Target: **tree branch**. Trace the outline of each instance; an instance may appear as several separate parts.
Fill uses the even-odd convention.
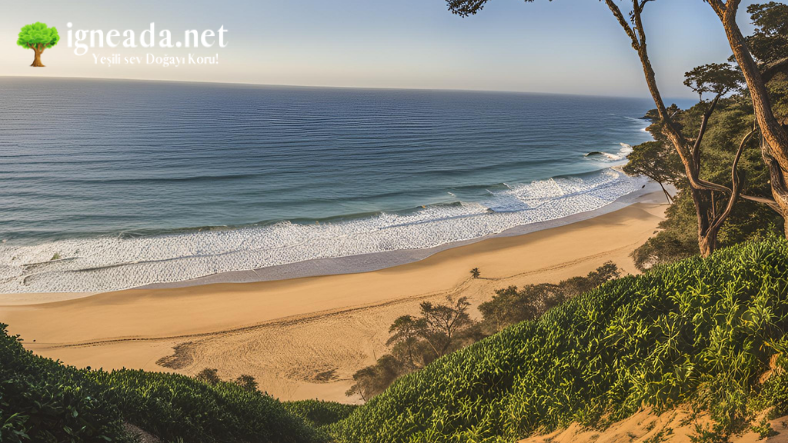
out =
[[[782,72],[788,71],[788,57],[769,63],[762,65],[761,70],[761,76],[764,82],[764,83],[768,83],[777,73]]]
[[[605,0],[605,2],[608,7],[614,15],[626,33],[630,38],[632,42],[632,46],[634,49],[639,51],[639,40],[636,35],[632,28],[629,24],[619,8],[613,0]]]
[[[723,19],[727,8],[725,4],[723,4],[721,0],[707,0],[707,1],[711,6],[720,19]]]
[[[695,161],[699,164],[700,156],[700,146],[703,138],[705,134],[710,117],[713,113],[716,107],[721,96],[721,94],[718,94],[711,103],[704,113],[699,131],[699,134],[696,140],[692,149],[692,154]]]
[[[736,200],[740,192],[740,182],[737,170],[738,164],[744,148],[746,144],[756,132],[758,128],[754,127],[743,139],[742,139],[733,162],[731,171],[732,177],[732,181],[731,194],[725,209],[714,222],[711,229],[719,229],[732,211]]]
[[[731,17],[731,18],[735,18],[735,16],[737,13],[741,0],[727,0],[725,8],[725,14]]]
[[[772,208],[782,215],[785,215],[779,208],[784,207],[788,207],[788,189],[783,179],[783,172],[777,160],[767,152],[763,153],[764,160],[769,169],[773,197],[778,206],[778,208]]]
[[[633,17],[637,33],[640,37],[639,44],[641,48],[646,48],[646,33],[645,33],[642,21],[642,13],[646,3],[647,3],[651,0],[643,0],[639,4],[637,0],[633,0]]]

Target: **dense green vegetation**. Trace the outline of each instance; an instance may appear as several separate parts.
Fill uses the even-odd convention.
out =
[[[548,311],[574,297],[591,290],[610,280],[620,276],[621,272],[617,265],[611,262],[607,262],[583,277],[579,276],[561,281],[557,284],[544,283],[527,285],[519,289],[515,286],[510,286],[504,289],[496,290],[492,299],[479,305],[479,309],[482,315],[481,327],[484,334],[490,335],[519,322],[538,319]]]
[[[6,334],[6,325],[0,324],[0,442],[41,442],[84,441],[94,442],[107,441],[125,442],[129,440],[122,427],[123,423],[118,409],[99,394],[105,389],[92,380],[86,372],[62,365],[55,361],[34,356],[23,348],[16,337]]]
[[[300,401],[293,401],[283,403],[286,409],[292,413],[305,419],[313,425],[319,427],[335,423],[348,417],[358,406],[318,400],[304,400]]]
[[[747,243],[719,251],[709,258],[694,258],[658,267],[647,274],[616,279],[553,309],[538,320],[522,322],[480,342],[439,359],[423,369],[400,378],[390,388],[331,428],[340,442],[514,441],[530,434],[563,426],[575,421],[597,428],[628,416],[644,405],[661,410],[686,402],[709,412],[718,425],[711,431],[724,436],[744,427],[755,411],[773,407],[772,415],[788,414],[788,361],[785,353],[788,342],[784,332],[788,325],[788,243],[774,239],[756,243]],[[770,367],[775,370],[763,384],[758,380]]]
[[[324,441],[323,437],[302,419],[289,413],[279,401],[258,391],[251,392],[234,383],[222,382],[211,385],[183,375],[147,372],[139,370],[123,370],[110,372],[92,371],[87,374],[102,386],[111,388],[101,394],[119,409],[124,420],[168,441],[180,438],[187,442],[307,442]]]
[[[82,370],[34,355],[23,348],[17,337],[8,335],[5,325],[0,325],[0,442],[105,442],[109,441],[124,442],[133,441],[122,426],[128,422],[166,441],[207,442],[286,442],[299,443],[327,441],[327,436],[310,425],[302,416],[313,422],[323,424],[344,416],[349,408],[323,403],[312,407],[310,412],[291,413],[287,410],[307,411],[305,406],[286,407],[276,399],[236,383],[220,382],[208,384],[186,376],[133,370],[106,371]]]

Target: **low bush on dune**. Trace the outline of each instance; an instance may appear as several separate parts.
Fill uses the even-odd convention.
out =
[[[305,419],[290,413],[278,400],[235,383],[221,382],[211,385],[186,376],[133,370],[106,371],[80,370],[49,359],[36,356],[23,348],[18,338],[7,334],[5,325],[0,325],[0,442],[134,442],[124,429],[124,423],[130,423],[166,441],[206,442],[281,442],[294,443],[321,442],[329,440],[325,435],[311,426]]]
[[[299,401],[283,402],[284,407],[293,414],[305,419],[314,426],[319,427],[335,423],[348,417],[358,406],[318,400],[303,400]]]
[[[697,411],[707,411],[717,425],[712,429],[721,438],[745,428],[755,412],[770,408],[772,416],[788,413],[788,383],[785,330],[788,326],[788,245],[781,239],[735,246],[718,252],[706,259],[694,258],[657,268],[645,275],[614,280],[553,309],[537,320],[522,322],[476,344],[439,359],[422,370],[400,378],[390,388],[329,429],[339,442],[422,442],[509,441],[576,423],[599,428],[630,415],[645,405],[660,411],[682,404],[691,404]]]
[[[117,442],[132,441],[125,433],[120,412],[116,407],[103,398],[104,387],[91,380],[84,372],[62,365],[55,361],[34,356],[23,348],[17,337],[6,334],[6,325],[0,324],[0,442],[59,442],[64,441]]]
[[[121,411],[124,419],[161,438],[168,441],[180,438],[187,442],[290,442],[294,443],[323,441],[327,439],[301,418],[289,413],[279,401],[258,391],[250,391],[235,383],[221,382],[210,384],[182,375],[131,370],[110,371],[91,371],[88,376],[101,385],[111,387],[104,393],[105,397]]]

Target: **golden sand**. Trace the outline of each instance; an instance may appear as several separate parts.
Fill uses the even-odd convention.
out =
[[[372,272],[239,284],[216,284],[170,289],[135,289],[76,298],[81,294],[59,295],[58,301],[46,303],[47,294],[17,294],[0,309],[0,322],[8,323],[10,332],[23,335],[25,346],[40,355],[55,358],[79,367],[129,368],[194,374],[206,367],[217,368],[221,378],[232,379],[244,373],[256,377],[262,389],[284,400],[315,398],[347,402],[359,401],[345,396],[352,374],[386,352],[387,327],[400,315],[417,313],[421,300],[441,301],[448,295],[467,296],[474,306],[491,298],[495,289],[513,285],[552,282],[587,273],[610,259],[630,274],[636,272],[629,254],[654,233],[666,207],[660,194],[648,194],[629,207],[588,220],[515,237],[494,238],[440,252],[422,261]],[[470,279],[469,269],[479,267],[481,279]]]

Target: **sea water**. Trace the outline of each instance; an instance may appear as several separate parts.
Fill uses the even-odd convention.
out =
[[[633,99],[518,93],[285,87],[128,81],[1,78],[0,91],[0,293],[102,291],[185,280],[223,272],[255,269],[316,259],[430,247],[487,236],[512,228],[598,209],[643,186],[644,178],[626,176],[612,167],[625,163],[632,146],[650,140],[643,115],[650,107],[647,99]]]

